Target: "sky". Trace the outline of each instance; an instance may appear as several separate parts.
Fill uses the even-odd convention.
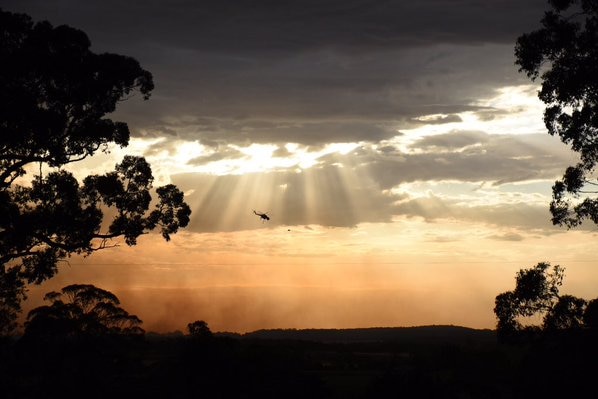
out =
[[[166,244],[156,233],[143,236],[135,247],[119,246],[61,264],[58,276],[39,287],[32,287],[26,309],[40,305],[43,293],[75,282],[94,284],[117,294],[124,308],[142,318],[146,330],[162,332],[180,330],[193,320],[205,320],[212,330],[244,332],[265,328],[339,328],[449,324],[478,328],[494,328],[494,297],[514,287],[515,271],[546,261],[566,267],[564,292],[590,299],[596,297],[598,261],[592,246],[597,237],[595,225],[572,230],[551,225],[549,209],[552,183],[578,158],[571,150],[547,133],[542,121],[543,104],[536,97],[538,86],[517,71],[513,53],[515,40],[521,34],[536,29],[547,5],[544,0],[377,0],[232,1],[0,0],[1,8],[81,29],[89,35],[94,52],[111,52],[132,56],[154,75],[155,88],[148,102],[138,96],[121,103],[112,119],[128,122],[133,136],[130,145],[73,165],[70,170],[79,178],[111,169],[125,154],[142,155],[151,163],[157,186],[173,182],[183,191],[192,210],[190,225]],[[267,212],[271,220],[263,222],[252,211]]]

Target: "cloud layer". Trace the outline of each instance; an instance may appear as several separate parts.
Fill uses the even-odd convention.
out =
[[[195,231],[228,231],[262,227],[250,214],[251,209],[273,212],[273,224],[353,227],[364,222],[389,222],[398,216],[420,216],[428,220],[451,217],[532,228],[546,225],[540,203],[482,201],[480,197],[495,195],[503,184],[544,180],[544,200],[550,183],[570,161],[566,151],[544,135],[535,135],[534,127],[515,136],[508,125],[496,133],[470,127],[463,115],[475,115],[479,121],[505,121],[523,111],[514,104],[491,104],[480,99],[493,97],[498,89],[524,82],[513,64],[513,45],[517,36],[536,27],[546,5],[544,0],[458,1],[351,1],[253,2],[189,1],[167,2],[73,1],[3,0],[3,8],[31,13],[34,18],[69,24],[87,31],[96,50],[116,51],[137,57],[155,75],[156,89],[150,102],[126,101],[115,116],[131,123],[135,137],[162,138],[144,152],[153,163],[160,163],[160,157],[173,156],[181,142],[197,143],[207,150],[181,161],[191,169],[229,162],[244,163],[247,157],[243,149],[255,143],[276,145],[277,150],[267,156],[292,159],[292,151],[283,145],[293,143],[308,151],[315,152],[331,143],[360,143],[356,150],[343,154],[335,152],[319,157],[311,169],[292,163],[260,173],[221,175],[186,173],[171,178],[186,191],[195,210],[191,228]],[[448,182],[464,188],[470,183],[494,185],[493,191],[480,192],[475,205],[463,203],[464,194],[416,193],[405,188],[413,182]],[[419,128],[436,128],[448,125],[455,127],[421,135],[412,133]],[[509,209],[522,216],[505,217]],[[523,222],[524,215],[537,215]]]
[[[130,101],[121,105],[118,115],[129,122],[137,136],[166,136],[199,141],[208,145],[286,142],[319,145],[330,142],[375,141],[391,137],[423,115],[455,113],[473,109],[472,102],[498,87],[523,81],[513,66],[512,47],[516,36],[535,27],[545,5],[544,0],[522,1],[390,1],[338,0],[289,2],[255,1],[250,2],[190,1],[167,2],[76,1],[4,0],[2,6],[10,10],[29,12],[37,19],[48,19],[56,24],[65,23],[88,31],[95,49],[125,53],[136,57],[155,75],[156,91],[148,103]]]
[[[404,153],[390,145],[379,149],[364,145],[344,155],[336,153],[321,156],[315,166],[307,169],[292,167],[267,173],[253,173],[221,176],[196,173],[173,176],[175,184],[190,193],[187,199],[195,211],[190,229],[194,231],[230,231],[286,225],[301,225],[318,224],[335,227],[355,227],[358,223],[375,222],[389,222],[396,216],[418,216],[429,220],[451,218],[528,229],[550,228],[547,206],[550,183],[570,160],[570,153],[554,139],[541,135],[492,135],[479,132],[456,131],[447,134],[425,137],[414,143],[409,149],[418,151]],[[272,220],[266,226],[250,212],[253,208],[261,212],[271,212]],[[414,188],[413,184],[427,184],[430,189]],[[528,182],[545,182],[537,185]]]

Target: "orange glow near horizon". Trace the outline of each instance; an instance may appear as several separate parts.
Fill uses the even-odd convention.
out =
[[[182,189],[193,212],[190,225],[166,243],[156,233],[143,236],[136,247],[121,246],[100,251],[87,258],[74,257],[61,264],[59,275],[40,286],[33,286],[23,314],[42,303],[43,293],[74,283],[89,283],[116,293],[125,309],[141,317],[145,330],[163,332],[185,329],[186,323],[204,319],[212,330],[243,332],[266,328],[338,328],[451,324],[479,328],[494,328],[494,299],[497,294],[513,288],[515,272],[544,260],[567,268],[562,292],[590,299],[597,296],[598,262],[591,244],[597,233],[589,230],[565,231],[550,227],[548,207],[554,159],[566,166],[570,151],[557,146],[559,140],[535,134],[541,127],[541,109],[530,85],[499,89],[495,98],[480,100],[479,105],[498,111],[496,119],[487,120],[468,113],[447,124],[432,124],[405,130],[392,139],[377,143],[330,143],[316,148],[290,143],[225,147],[223,153],[231,157],[202,164],[201,159],[215,151],[196,142],[178,142],[162,147],[160,139],[134,139],[130,148],[87,160],[73,172],[79,177],[109,169],[127,152],[146,156],[156,174],[156,185],[172,182]],[[477,148],[487,142],[504,156],[495,165],[514,164],[531,152],[549,172],[519,176],[528,170],[504,168],[516,177],[502,182],[500,173],[495,180],[476,180],[476,174],[469,174],[471,158],[484,166]],[[521,152],[510,152],[520,141],[502,141],[529,131],[535,136],[523,144]],[[447,156],[455,155],[451,177],[443,179]],[[461,132],[460,141],[446,145],[444,136]],[[264,223],[251,211],[268,212],[271,220]],[[427,137],[429,145],[409,147]],[[437,120],[439,115],[422,116],[421,121]],[[412,156],[410,166],[403,166],[407,155]],[[513,135],[499,133],[512,127]],[[438,175],[428,173],[433,166]]]
[[[121,247],[107,250],[85,259],[73,259],[70,265],[63,265],[57,277],[39,287],[33,287],[26,309],[40,305],[43,293],[74,283],[92,283],[117,294],[124,308],[144,319],[144,328],[150,331],[165,332],[185,329],[186,324],[195,320],[205,320],[214,331],[246,332],[264,328],[343,328],[451,324],[479,328],[494,328],[494,297],[499,293],[513,288],[515,272],[545,259],[566,267],[566,277],[562,292],[589,298],[595,296],[591,282],[597,279],[598,269],[590,250],[578,242],[586,233],[573,232],[502,245],[482,237],[492,230],[486,226],[457,224],[449,221],[438,223],[432,236],[422,220],[400,220],[405,231],[404,235],[391,237],[392,224],[374,224],[352,228],[322,228],[315,226],[289,229],[282,227],[227,233],[185,233],[177,235],[170,244],[164,243],[156,234],[144,237],[137,248]],[[442,242],[439,237],[449,233],[455,241]],[[560,253],[569,253],[564,259]]]

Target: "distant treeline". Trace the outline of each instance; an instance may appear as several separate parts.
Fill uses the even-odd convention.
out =
[[[496,331],[487,329],[482,330],[450,325],[434,325],[430,326],[404,327],[387,327],[340,329],[265,329],[243,334],[229,333],[215,333],[216,335],[250,339],[268,339],[309,341],[329,343],[340,342],[354,343],[363,342],[415,341],[435,341],[440,342],[444,341],[455,342],[463,341],[492,342],[496,340]]]
[[[595,360],[598,356],[598,337],[590,330],[565,331],[561,334],[539,335],[524,344],[500,343],[493,330],[478,330],[454,326],[434,326],[399,328],[375,328],[340,330],[262,330],[246,334],[208,333],[198,321],[192,334],[181,333],[133,335],[113,334],[108,335],[32,336],[0,340],[0,395],[3,399],[84,397],[89,398],[124,397],[165,398],[349,398],[526,398],[578,397],[594,388]]]

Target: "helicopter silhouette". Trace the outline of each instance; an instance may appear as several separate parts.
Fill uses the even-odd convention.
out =
[[[253,210],[253,213],[258,216],[259,216],[262,221],[262,222],[269,221],[270,219],[270,217],[266,214],[268,213],[260,213]]]

